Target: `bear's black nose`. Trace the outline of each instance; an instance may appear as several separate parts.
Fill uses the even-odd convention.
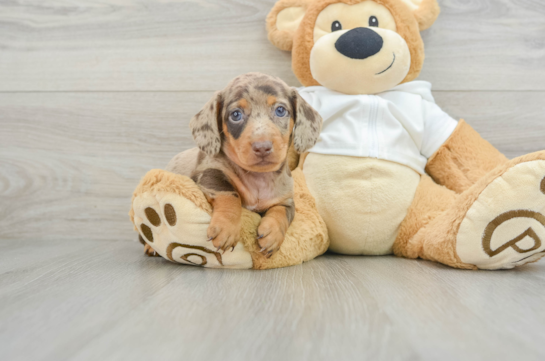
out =
[[[361,28],[355,28],[345,33],[336,41],[335,46],[339,52],[349,58],[362,60],[378,53],[382,49],[383,43],[382,37],[376,32],[368,28],[359,27]]]

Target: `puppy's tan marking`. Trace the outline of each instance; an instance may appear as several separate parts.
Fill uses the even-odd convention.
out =
[[[271,95],[267,97],[267,104],[270,106],[274,105],[275,103],[276,105],[277,99],[275,96]]]
[[[239,100],[238,104],[240,105],[238,106],[245,110],[248,110],[248,102],[247,100],[243,98],[244,99]]]

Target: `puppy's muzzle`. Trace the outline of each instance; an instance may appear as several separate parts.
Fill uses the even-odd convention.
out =
[[[256,142],[252,143],[252,149],[255,155],[259,157],[265,157],[272,153],[273,145],[271,141],[266,141],[262,142]]]
[[[379,53],[383,46],[383,39],[378,33],[368,28],[359,27],[361,28],[355,28],[347,32],[339,37],[335,44],[335,47],[339,53],[349,58],[362,60]]]

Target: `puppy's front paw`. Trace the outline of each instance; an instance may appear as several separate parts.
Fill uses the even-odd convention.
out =
[[[158,253],[150,246],[147,244],[145,244],[144,247],[144,254],[149,257],[160,257]]]
[[[258,228],[258,243],[260,248],[260,252],[265,255],[269,258],[275,253],[279,250],[284,240],[285,234],[282,227],[275,218],[271,217],[264,217],[261,222]]]
[[[241,229],[241,225],[240,220],[234,221],[226,217],[213,217],[211,221],[210,225],[207,231],[208,238],[213,244],[217,251],[221,250],[224,252],[229,249],[233,249],[237,244]]]

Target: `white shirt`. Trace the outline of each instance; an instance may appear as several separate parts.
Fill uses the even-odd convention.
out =
[[[424,81],[414,81],[397,86],[390,90],[376,95],[348,95],[333,91],[321,86],[315,86],[298,89],[300,95],[323,117],[323,126],[319,140],[310,152],[324,154],[378,158],[405,165],[424,175],[427,161],[448,138],[457,126],[457,122],[437,106],[431,93],[431,83]]]

